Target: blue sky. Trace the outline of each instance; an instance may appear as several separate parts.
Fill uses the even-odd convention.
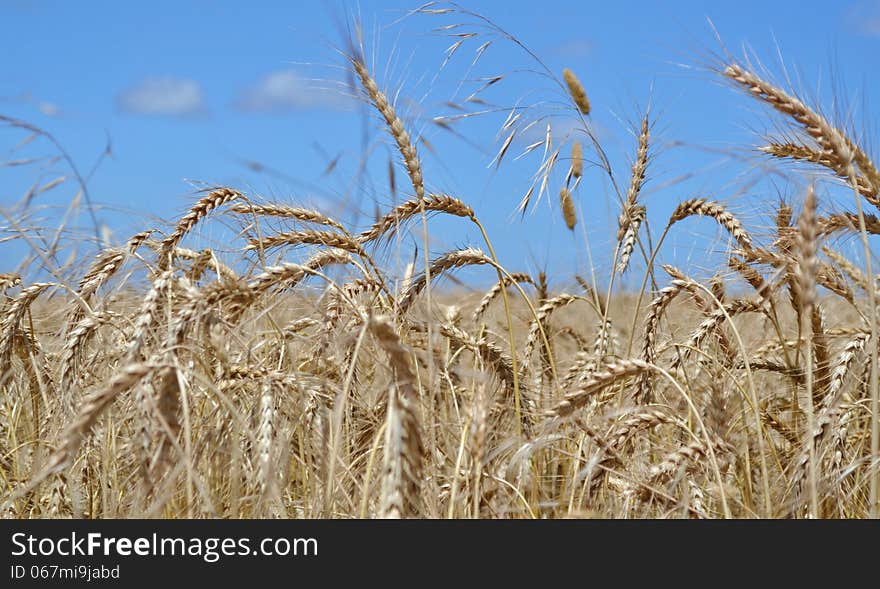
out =
[[[559,167],[540,206],[523,218],[513,215],[516,204],[531,184],[540,153],[513,160],[550,120],[557,146],[578,137],[574,114],[565,108],[565,95],[524,51],[468,18],[456,15],[406,15],[418,2],[262,2],[154,1],[149,3],[0,0],[0,114],[24,120],[53,133],[85,175],[93,168],[110,141],[111,154],[100,161],[87,186],[113,241],[181,215],[202,185],[229,185],[253,196],[320,208],[347,221],[363,220],[394,203],[387,181],[387,161],[398,158],[376,115],[348,96],[346,66],[336,49],[345,48],[355,21],[362,21],[368,58],[380,85],[393,96],[413,135],[426,140],[420,146],[428,189],[463,197],[485,222],[505,265],[513,269],[546,269],[559,281],[587,268],[589,251],[597,268],[608,268],[617,212],[614,197],[598,170],[589,168],[575,195],[582,222],[573,236],[565,228],[555,203],[567,166]],[[649,105],[654,123],[651,167],[644,197],[655,233],[678,201],[703,194],[727,202],[757,226],[765,225],[778,192],[796,198],[783,184],[749,182],[761,160],[748,152],[773,125],[763,108],[719,81],[709,68],[726,49],[741,58],[745,47],[781,80],[785,71],[797,89],[832,112],[841,112],[870,140],[875,136],[870,105],[880,92],[874,72],[880,53],[880,2],[836,2],[814,10],[806,2],[565,2],[465,2],[461,6],[491,18],[532,50],[557,77],[566,66],[578,73],[594,106],[590,119],[619,178],[626,183],[636,143],[631,131]],[[31,185],[65,176],[68,180],[31,200],[30,221],[54,227],[77,191],[64,162],[41,159],[29,166],[0,166],[0,208],[13,211]],[[459,120],[449,132],[431,119],[457,112],[445,103],[462,100],[494,74],[505,77],[480,95],[490,105],[534,104],[527,114],[544,121],[519,138],[498,169],[489,165],[505,136],[497,134],[507,112]],[[696,270],[708,265],[706,253],[724,248],[724,239],[712,224],[688,221],[670,240],[664,256]],[[28,133],[0,126],[0,161],[51,157],[56,152],[42,139],[15,150]],[[435,220],[433,251],[479,242],[479,234],[461,220]],[[0,241],[3,272],[30,250],[21,240]],[[90,246],[75,239],[89,232],[89,216],[80,209],[67,242],[85,252]],[[205,226],[202,244],[229,248],[228,232]],[[447,51],[459,32],[472,32],[441,70]],[[406,197],[405,174],[397,167],[398,199]],[[477,48],[491,39],[491,44],[473,68]],[[706,18],[718,29],[720,44]]]

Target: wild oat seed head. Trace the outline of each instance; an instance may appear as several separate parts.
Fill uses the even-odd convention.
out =
[[[571,160],[571,170],[573,178],[581,178],[583,171],[583,151],[582,144],[576,140],[572,145]]]
[[[577,222],[577,218],[572,196],[568,188],[564,187],[560,190],[560,198],[562,211],[565,222],[568,229],[573,231]]]
[[[589,115],[591,110],[591,106],[584,89],[582,85],[574,73],[566,67],[563,71],[564,79],[567,85],[572,98],[581,113],[585,115]]]

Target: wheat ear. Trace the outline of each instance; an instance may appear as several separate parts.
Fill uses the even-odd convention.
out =
[[[417,198],[409,200],[397,206],[375,222],[369,229],[361,233],[358,237],[359,243],[365,243],[373,241],[389,233],[389,230],[395,228],[409,219],[421,213],[423,206],[425,211],[436,212],[442,212],[459,217],[474,218],[474,213],[473,209],[457,198],[444,194],[431,194],[428,198],[421,200]]]
[[[451,251],[435,259],[429,266],[429,270],[414,277],[398,301],[401,312],[405,312],[413,303],[415,299],[428,285],[429,277],[435,279],[449,270],[470,265],[494,265],[493,261],[485,253],[478,249],[470,247],[465,249]]]
[[[388,317],[372,317],[369,322],[370,330],[387,355],[394,374],[394,383],[389,389],[389,401],[387,407],[385,447],[380,512],[381,517],[395,519],[418,516],[421,512],[421,476],[423,451],[418,413],[419,396],[408,350],[402,344]]]
[[[228,208],[227,211],[232,214],[267,216],[282,218],[294,219],[299,221],[332,227],[341,231],[345,231],[345,227],[340,223],[318,211],[299,207],[294,207],[277,203],[262,203],[258,204],[246,203],[241,203]]]
[[[178,222],[174,230],[162,243],[159,259],[159,271],[168,269],[171,262],[171,255],[174,249],[188,232],[202,219],[209,215],[213,210],[236,199],[242,198],[240,192],[227,188],[217,188],[200,198]]]
[[[563,399],[551,412],[552,416],[564,417],[569,415],[579,408],[584,406],[593,396],[597,392],[623,379],[638,375],[645,372],[655,370],[653,365],[638,359],[630,359],[613,362],[600,367],[588,380],[580,384],[577,390],[566,394]]]
[[[671,216],[669,222],[669,226],[688,217],[696,215],[711,217],[727,230],[743,249],[747,250],[752,248],[752,239],[740,221],[721,204],[704,198],[695,198],[680,203]]]
[[[20,323],[33,302],[46,290],[55,285],[51,283],[34,283],[21,291],[4,312],[4,316],[0,324],[0,373],[5,372],[9,367],[16,332]]]

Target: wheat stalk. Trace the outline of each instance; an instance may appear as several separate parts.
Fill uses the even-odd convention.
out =
[[[386,353],[394,373],[394,383],[389,389],[389,400],[387,408],[385,450],[380,511],[380,517],[396,519],[417,516],[421,513],[421,497],[422,446],[418,412],[418,393],[415,376],[411,368],[410,354],[402,344],[389,319],[385,317],[372,317],[369,322],[370,329],[379,344]]]

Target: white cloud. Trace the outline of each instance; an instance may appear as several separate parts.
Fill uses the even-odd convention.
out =
[[[266,75],[254,85],[244,90],[236,103],[236,107],[243,111],[278,113],[321,108],[335,110],[345,110],[350,108],[350,100],[344,93],[344,89],[340,87],[336,90],[329,88],[330,82],[320,83],[301,77],[291,70],[279,70]]]
[[[118,104],[123,111],[134,114],[168,116],[188,116],[202,113],[206,110],[201,87],[197,81],[167,77],[145,79],[121,94],[118,99]]]

